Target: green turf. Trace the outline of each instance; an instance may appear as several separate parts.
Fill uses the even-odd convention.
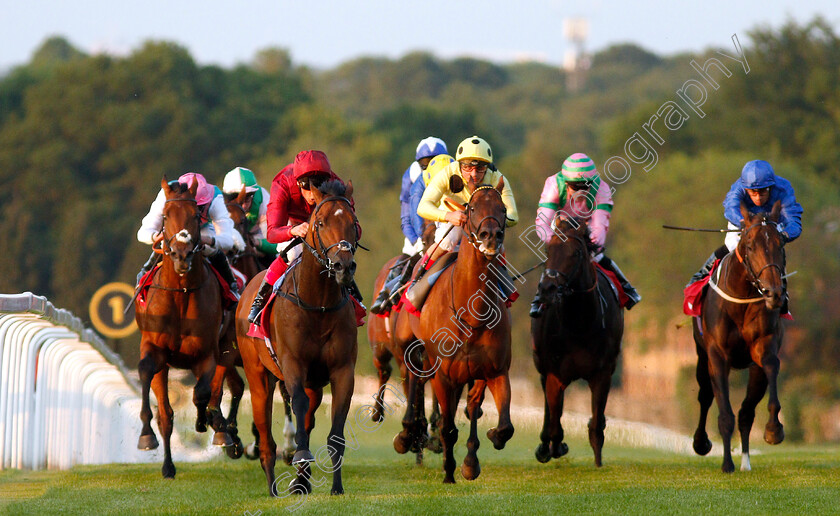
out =
[[[469,483],[456,472],[457,485],[442,485],[441,455],[427,454],[424,466],[415,466],[413,456],[397,456],[390,443],[399,426],[394,416],[372,433],[356,430],[359,450],[348,450],[344,471],[345,496],[329,496],[331,477],[316,470],[312,477],[325,483],[307,497],[270,498],[259,462],[223,458],[200,464],[179,463],[176,480],[162,480],[159,464],[90,466],[76,467],[69,471],[0,471],[0,514],[259,514],[495,514],[797,514],[840,514],[840,452],[834,447],[806,447],[784,444],[774,447],[754,442],[753,472],[720,473],[720,457],[680,456],[664,452],[620,447],[607,441],[604,451],[604,466],[596,470],[588,443],[580,439],[569,439],[570,454],[547,464],[538,464],[533,455],[538,430],[534,424],[521,424],[505,450],[496,451],[483,435],[491,421],[483,421],[479,454],[483,471],[478,479]],[[459,419],[460,436],[455,455],[459,465],[464,455],[468,426]],[[324,444],[326,416],[319,417],[313,441],[313,451]],[[277,466],[278,476],[289,469],[283,464]]]

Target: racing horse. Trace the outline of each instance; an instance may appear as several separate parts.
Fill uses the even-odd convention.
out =
[[[152,279],[147,300],[136,307],[136,321],[141,332],[139,374],[142,391],[142,405],[140,417],[143,424],[138,444],[140,450],[156,449],[159,445],[151,426],[152,414],[149,397],[150,386],[154,390],[158,403],[158,426],[164,442],[164,457],[162,473],[165,478],[174,478],[176,470],[171,457],[170,441],[173,425],[173,411],[168,398],[168,367],[190,369],[196,377],[193,400],[197,410],[196,431],[205,432],[208,419],[215,432],[213,444],[229,447],[233,444],[218,406],[211,403],[211,395],[216,402],[221,398],[221,382],[212,382],[217,367],[219,330],[222,319],[222,296],[220,284],[207,261],[202,258],[200,235],[201,218],[195,199],[197,183],[188,188],[180,182],[171,187],[164,176],[161,183],[166,199],[163,211],[163,230],[154,248],[163,255],[162,264]]]
[[[358,222],[352,205],[352,182],[345,185],[336,180],[327,182],[314,192],[316,204],[309,218],[309,230],[303,241],[305,250],[286,272],[265,326],[270,342],[247,336],[249,307],[258,287],[258,281],[250,282],[241,299],[236,314],[237,338],[250,388],[254,420],[260,435],[260,462],[265,474],[270,494],[278,495],[275,480],[276,445],[271,432],[272,397],[276,379],[283,380],[291,396],[296,425],[296,449],[293,459],[297,472],[289,487],[291,493],[311,493],[311,464],[315,459],[310,449],[310,435],[315,423],[314,414],[321,402],[324,386],[330,384],[332,399],[332,421],[327,448],[333,464],[326,469],[333,472],[332,494],[343,494],[342,465],[345,446],[344,428],[354,387],[354,370],[357,354],[357,328],[353,305],[348,292],[356,266],[354,256],[358,243]]]
[[[449,270],[443,271],[430,291],[419,316],[412,314],[408,317],[411,333],[425,345],[426,355],[423,374],[429,376],[441,410],[441,437],[444,455],[444,483],[454,483],[454,448],[458,435],[455,420],[457,405],[465,385],[474,380],[474,385],[469,391],[467,406],[470,422],[470,433],[467,443],[467,453],[460,471],[465,479],[472,480],[479,476],[477,421],[486,386],[491,390],[499,413],[499,423],[486,434],[496,449],[502,449],[515,432],[510,417],[510,403],[511,323],[509,311],[495,280],[498,273],[491,270],[491,263],[501,257],[506,223],[506,209],[501,196],[505,181],[501,178],[496,186],[484,184],[475,188],[465,209],[467,217],[457,258]],[[416,380],[420,374],[411,376]]]
[[[586,221],[579,218],[570,219],[561,213],[555,216],[552,226],[554,232],[547,246],[547,264],[538,285],[538,300],[548,306],[543,316],[532,320],[531,329],[533,356],[545,396],[545,413],[539,444],[535,451],[537,461],[544,463],[567,454],[568,450],[561,421],[565,390],[574,380],[583,379],[589,383],[592,415],[588,425],[589,441],[594,453],[595,466],[601,467],[606,421],[604,415],[612,378],[619,356],[624,326],[623,311],[606,275],[598,273],[590,252],[590,241]]]
[[[781,206],[778,200],[770,212],[753,215],[742,202],[741,238],[735,250],[724,257],[710,278],[710,289],[705,295],[700,318],[694,318],[693,332],[698,358],[696,376],[699,386],[700,416],[693,443],[695,453],[705,455],[713,448],[705,429],[708,411],[714,398],[719,409],[718,426],[723,442],[722,472],[730,473],[734,470],[730,447],[735,421],[729,398],[728,376],[731,369],[749,369],[749,379],[745,398],[738,413],[738,427],[741,439],[741,471],[750,471],[749,436],[755,416],[755,408],[769,389],[768,411],[770,415],[763,434],[766,442],[775,446],[784,440],[783,426],[779,419],[780,405],[777,390],[777,380],[780,364],[778,355],[783,335],[783,327],[780,322],[780,309],[785,295],[782,277],[785,266],[782,235],[777,228]]]
[[[226,452],[230,458],[239,458],[243,451],[242,444],[237,434],[237,416],[239,403],[244,392],[244,383],[236,368],[244,366],[236,342],[235,324],[233,324],[233,313],[226,311],[220,344],[220,366],[223,370],[223,376],[231,392],[231,400],[229,413],[226,419],[234,443],[233,447],[226,448]],[[252,201],[244,186],[240,192],[226,201],[226,207],[237,231],[242,238],[245,245],[244,250],[232,249],[229,258],[231,265],[245,276],[246,282],[250,281],[258,274],[265,269],[247,227],[246,215]],[[290,465],[294,449],[294,428],[288,392],[281,381],[280,389],[284,404],[286,419],[284,431],[285,441],[281,456],[286,463]],[[245,450],[247,458],[255,460],[259,457],[259,434],[253,422],[251,430],[254,437],[254,443]]]

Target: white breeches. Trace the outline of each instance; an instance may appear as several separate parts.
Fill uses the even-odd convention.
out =
[[[454,226],[450,223],[438,222],[435,234],[435,242],[437,242],[440,248],[449,252],[457,251],[463,234],[463,229],[459,226]]]
[[[727,248],[730,252],[734,250],[737,246],[739,242],[740,238],[740,232],[730,232],[726,234],[725,240],[725,244]],[[729,221],[728,225],[728,229],[740,229]]]

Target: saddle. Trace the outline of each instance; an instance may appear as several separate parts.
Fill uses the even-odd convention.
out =
[[[615,273],[603,267],[599,263],[595,262],[596,270],[606,278],[608,279],[612,292],[619,304],[619,308],[624,308],[629,300],[629,299]]]
[[[457,260],[458,252],[451,252],[446,254],[436,261],[433,264],[419,280],[413,280],[414,282],[404,291],[399,303],[393,309],[399,312],[403,307],[411,313],[419,316],[423,305],[432,287],[436,282],[444,271],[452,265]]]
[[[148,296],[148,292],[152,285],[154,276],[162,263],[158,263],[150,270],[143,275],[138,284],[137,304],[141,307],[145,308]],[[223,279],[218,271],[207,261],[204,262],[209,265],[220,285],[222,292],[222,298],[225,311],[233,308],[237,305],[238,300],[231,290],[229,284]],[[240,290],[244,288],[244,276],[239,272],[232,268]]]

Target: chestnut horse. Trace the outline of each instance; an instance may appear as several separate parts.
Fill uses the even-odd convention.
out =
[[[595,466],[601,467],[606,420],[604,415],[612,378],[619,356],[624,326],[623,312],[606,276],[598,273],[591,257],[587,221],[578,218],[570,219],[559,213],[553,221],[552,228],[555,232],[548,244],[546,267],[538,286],[538,300],[548,306],[542,317],[532,320],[531,328],[533,355],[545,396],[545,416],[539,444],[535,452],[537,460],[544,463],[568,453],[568,446],[563,442],[564,434],[561,422],[565,390],[574,380],[583,379],[588,382],[591,393],[592,416],[588,425],[590,444],[594,452]]]
[[[428,295],[420,316],[408,315],[411,333],[424,343],[426,355],[425,376],[435,375],[430,379],[441,409],[441,436],[444,454],[444,483],[454,483],[455,458],[453,453],[458,434],[455,422],[457,405],[465,385],[474,379],[475,385],[469,392],[467,407],[470,420],[470,434],[467,444],[467,453],[460,471],[467,480],[474,480],[481,472],[476,452],[478,448],[477,421],[486,386],[491,389],[499,414],[499,424],[486,433],[496,449],[502,449],[515,432],[510,417],[510,400],[511,326],[510,315],[495,280],[497,273],[491,270],[491,263],[502,255],[507,211],[500,195],[505,182],[502,178],[496,186],[480,185],[475,188],[466,209],[467,218],[457,258],[449,270],[442,273]]]
[[[371,317],[368,323],[368,338],[372,352],[374,365],[377,369],[379,380],[379,387],[374,397],[376,402],[371,415],[374,422],[384,421],[384,393],[392,372],[391,360],[393,358],[400,370],[403,380],[403,389],[408,401],[415,405],[416,420],[411,423],[420,426],[415,433],[412,429],[412,434],[423,434],[423,438],[395,439],[395,447],[399,453],[405,453],[410,450],[416,453],[416,464],[422,464],[422,450],[426,429],[423,387],[415,389],[413,393],[409,392],[410,376],[414,370],[423,369],[423,360],[419,354],[414,356],[413,367],[406,367],[406,357],[407,345],[416,339],[394,340],[395,327],[399,313],[392,310],[388,317]],[[395,267],[408,267],[410,271],[418,262],[419,255],[404,262],[397,263],[399,256],[393,257],[382,266],[375,280],[374,296],[381,290],[391,269]],[[424,243],[424,253],[434,242],[434,236],[436,225],[426,220],[421,238]],[[432,426],[436,428],[440,416],[436,398],[433,403]],[[431,445],[430,450],[440,453],[441,449],[438,438],[437,446]],[[399,294],[392,293],[395,297]]]
[[[311,493],[310,465],[315,459],[309,448],[310,434],[314,426],[314,414],[321,402],[324,386],[330,384],[332,399],[332,421],[327,448],[333,464],[327,469],[333,472],[332,494],[343,494],[341,470],[345,446],[344,428],[354,387],[354,370],[357,354],[357,329],[354,308],[347,289],[352,282],[356,266],[354,256],[358,242],[357,221],[352,203],[352,183],[345,186],[339,181],[329,181],[314,191],[316,204],[309,219],[309,230],[303,242],[306,249],[287,271],[271,311],[266,330],[270,338],[270,347],[264,340],[248,337],[248,312],[259,282],[251,281],[242,296],[236,314],[237,337],[251,394],[254,420],[260,435],[260,461],[265,474],[270,494],[277,496],[275,481],[276,444],[270,431],[274,386],[277,379],[284,381],[290,393],[297,427],[295,435],[297,447],[293,459],[298,474],[289,487],[292,493]]]
[[[200,229],[201,221],[195,198],[197,183],[188,189],[182,184],[171,187],[164,176],[161,185],[166,197],[163,213],[163,225],[159,251],[163,254],[162,264],[152,280],[146,304],[136,307],[136,322],[141,331],[140,358],[138,368],[142,392],[141,418],[143,425],[137,448],[146,450],[158,448],[158,442],[151,427],[152,414],[149,398],[149,389],[153,387],[158,403],[158,426],[164,441],[164,458],[162,473],[165,478],[174,478],[176,470],[171,458],[170,441],[173,425],[173,410],[168,399],[168,371],[170,366],[191,370],[197,379],[193,398],[198,414],[195,426],[197,431],[205,432],[208,417],[215,432],[213,444],[228,446],[233,444],[226,430],[226,425],[218,406],[211,403],[211,391],[216,404],[221,396],[221,382],[212,382],[219,355],[218,347],[219,333],[222,318],[222,300],[221,287],[209,264],[201,255]]]
[[[777,392],[777,379],[780,363],[778,356],[783,334],[783,327],[780,322],[780,310],[785,293],[782,277],[785,266],[782,236],[776,225],[779,219],[780,204],[777,200],[769,214],[751,214],[742,202],[741,237],[736,249],[721,260],[709,283],[710,289],[705,295],[700,320],[694,319],[694,336],[698,357],[696,376],[699,386],[700,417],[693,444],[696,453],[705,456],[712,448],[705,429],[707,414],[714,397],[719,410],[718,426],[723,442],[722,472],[729,473],[734,471],[730,445],[735,423],[734,414],[730,403],[728,378],[730,369],[749,369],[749,381],[745,398],[738,413],[738,428],[740,432],[742,454],[741,471],[751,470],[749,455],[749,436],[755,416],[755,409],[769,387],[768,418],[764,438],[768,444],[780,444],[784,438],[783,426],[779,420],[780,404]]]

